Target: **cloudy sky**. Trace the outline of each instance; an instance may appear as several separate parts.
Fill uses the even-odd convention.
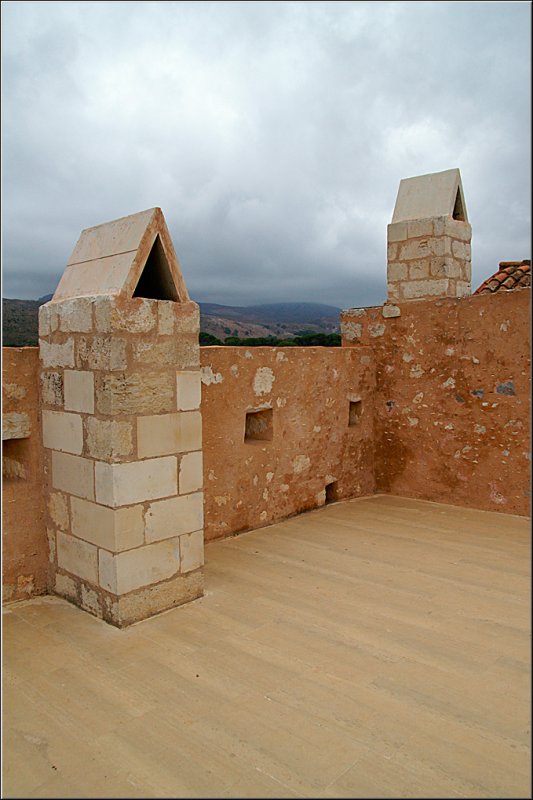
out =
[[[3,296],[32,299],[53,291],[82,229],[157,205],[163,209],[191,296],[196,300],[235,304],[290,301],[322,302],[344,307],[383,303],[386,291],[386,224],[390,222],[400,178],[460,167],[473,237],[473,288],[505,261],[530,257],[531,157],[531,5],[527,2],[2,2],[2,214]]]

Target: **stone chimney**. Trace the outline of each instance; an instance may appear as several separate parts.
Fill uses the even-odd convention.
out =
[[[471,294],[471,226],[469,225],[459,169],[451,170],[404,179],[400,183],[392,220],[387,229],[387,261],[388,303],[439,297],[461,297]]]
[[[42,428],[45,459],[45,488],[53,591],[91,613],[120,627],[203,595],[203,498],[198,305],[190,301],[161,209],[155,208],[82,231],[52,300],[39,309]]]

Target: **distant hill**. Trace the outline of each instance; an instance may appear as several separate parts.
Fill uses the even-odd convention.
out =
[[[334,333],[339,331],[340,308],[312,303],[284,303],[244,306],[230,306],[211,303],[200,303],[201,321],[201,330],[223,340],[226,336],[251,337],[262,337],[273,335],[289,337],[303,330],[315,332]]]
[[[314,303],[283,303],[245,306],[231,306],[209,303],[200,303],[201,321],[201,330],[223,340],[226,336],[251,337],[279,336],[289,338],[303,331],[323,333],[338,333],[340,308]],[[50,300],[53,295],[46,295],[36,300],[3,299],[3,331],[2,340],[3,346],[34,346],[38,344],[38,309],[40,305]]]
[[[38,309],[43,301],[31,300],[3,299],[2,304],[2,346],[20,347],[25,346],[34,346],[38,344]]]

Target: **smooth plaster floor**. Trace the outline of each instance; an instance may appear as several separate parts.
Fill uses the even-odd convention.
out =
[[[10,606],[4,613],[4,797],[492,797],[530,797],[530,573],[529,520],[383,495],[333,505],[245,535],[208,545],[205,598],[120,631],[58,599],[43,598]]]

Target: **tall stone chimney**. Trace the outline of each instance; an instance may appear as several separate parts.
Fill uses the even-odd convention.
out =
[[[387,296],[390,303],[439,297],[462,297],[471,293],[471,227],[468,220],[459,169],[450,170],[401,180],[391,223],[387,229]]]
[[[203,498],[198,305],[190,301],[161,209],[155,208],[82,231],[52,300],[39,309],[42,425],[52,590],[91,613],[120,627],[203,595]]]

